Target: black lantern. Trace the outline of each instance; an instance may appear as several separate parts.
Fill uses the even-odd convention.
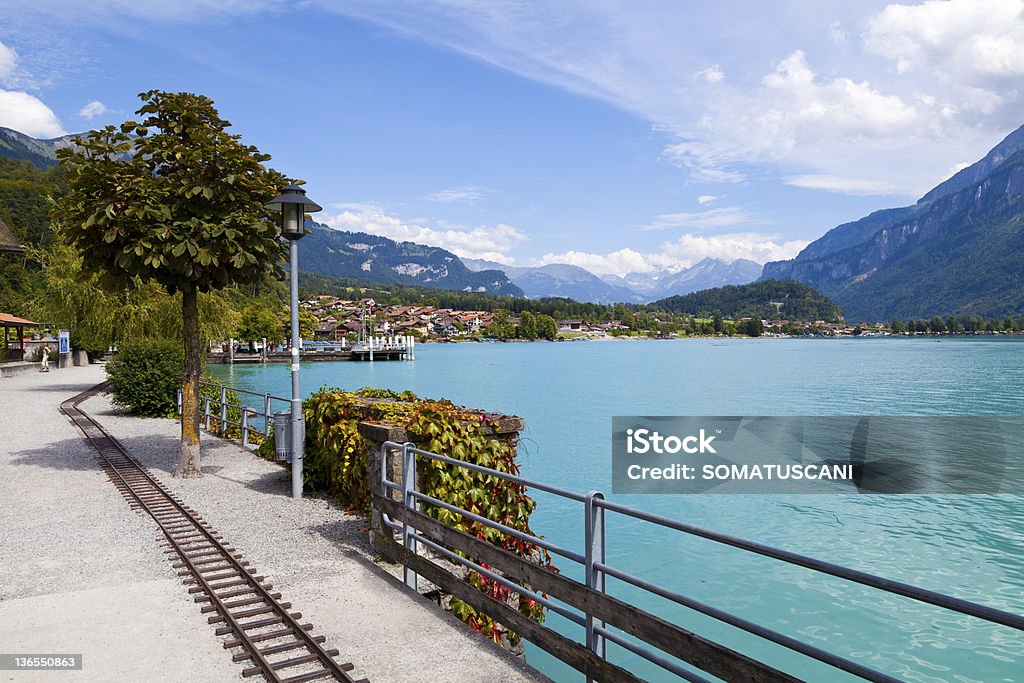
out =
[[[280,194],[265,205],[268,210],[281,213],[282,237],[291,240],[296,240],[304,236],[304,215],[322,210],[320,206],[306,197],[306,192],[302,187],[295,185],[283,187]]]

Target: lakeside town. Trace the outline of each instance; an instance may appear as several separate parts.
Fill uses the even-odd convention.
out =
[[[314,341],[333,343],[354,342],[365,336],[412,336],[419,341],[542,340],[554,341],[635,338],[674,338],[704,336],[741,336],[774,337],[812,336],[833,337],[959,334],[1018,334],[1024,327],[1024,320],[1005,319],[987,321],[977,316],[869,323],[818,320],[758,319],[749,316],[731,319],[714,316],[670,316],[646,315],[641,318],[627,309],[621,319],[593,320],[578,318],[555,319],[550,316],[527,311],[514,315],[508,311],[461,310],[423,305],[379,304],[371,297],[355,300],[326,295],[317,295],[301,301],[299,306],[315,318]]]

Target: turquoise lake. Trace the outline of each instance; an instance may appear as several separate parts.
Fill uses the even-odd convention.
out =
[[[524,475],[580,491],[603,490],[611,499],[694,524],[1018,613],[1024,613],[1024,495],[929,496],[611,495],[611,417],[619,415],[1024,415],[1024,337],[976,338],[750,339],[557,343],[419,345],[415,362],[303,363],[301,384],[306,395],[322,387],[387,387],[526,418],[519,456]],[[608,513],[608,563],[709,604],[907,681],[1024,681],[1024,633],[926,605]],[[811,682],[859,680],[715,621],[611,581],[611,593]],[[538,493],[538,506],[531,523],[534,530],[557,544],[583,552],[582,506]],[[235,387],[284,396],[290,391],[287,364],[210,366],[212,373]],[[529,645],[527,660],[557,681],[580,681],[583,677]],[[611,644],[609,655],[651,681],[680,680]],[[582,629],[554,614],[547,623],[574,638],[582,638]],[[569,560],[555,560],[567,575],[580,576]]]

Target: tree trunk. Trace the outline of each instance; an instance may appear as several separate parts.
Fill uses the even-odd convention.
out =
[[[201,354],[199,331],[197,292],[193,284],[182,290],[183,333],[184,339],[184,371],[183,375],[181,437],[179,466],[173,476],[185,478],[193,478],[201,476],[200,463],[200,432],[199,384],[200,378]]]

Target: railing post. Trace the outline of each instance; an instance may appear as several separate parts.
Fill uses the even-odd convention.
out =
[[[272,407],[271,406],[271,395],[267,392],[264,396],[264,436],[269,440],[272,421],[271,414]]]
[[[416,457],[412,449],[414,444],[406,443],[402,446],[402,456],[403,460],[402,475],[403,505],[411,511],[415,511],[417,507],[415,498],[412,494],[416,486]],[[418,551],[414,535],[415,529],[406,523],[403,527],[403,544],[406,549],[411,550],[414,554]],[[414,591],[418,591],[418,575],[406,565],[404,571],[405,584]]]
[[[176,398],[177,412],[180,416],[182,413],[182,390],[179,388],[176,393]]]
[[[210,428],[210,420],[211,416],[210,411],[210,401],[209,397],[204,397],[204,427],[208,432]]]
[[[605,552],[605,539],[604,508],[595,504],[595,500],[604,500],[604,495],[598,491],[592,491],[587,494],[585,501],[585,580],[587,587],[603,593],[605,589],[605,575],[599,568],[595,567],[595,563],[604,564],[606,559]],[[588,613],[586,619],[586,646],[602,659],[606,659],[606,639],[596,629],[605,627],[605,622],[597,619]],[[594,680],[588,674],[587,681],[590,683]]]
[[[222,437],[227,437],[227,419],[228,415],[227,396],[227,390],[225,385],[221,384],[220,387],[220,404],[221,410],[220,433]]]
[[[242,407],[241,422],[241,439],[243,448],[248,447],[248,431],[249,429],[248,424],[249,408],[245,406]]]

